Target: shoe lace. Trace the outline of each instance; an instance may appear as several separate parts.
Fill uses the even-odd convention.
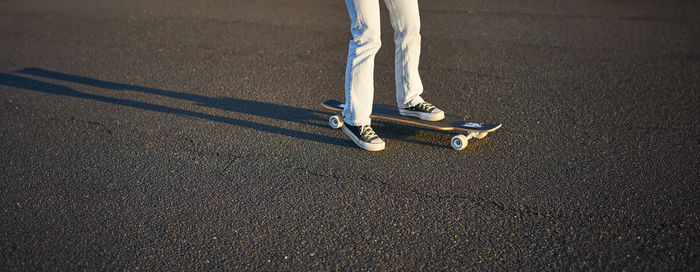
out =
[[[364,126],[362,126],[360,130],[360,134],[363,138],[369,140],[367,141],[371,141],[378,137],[371,127],[368,125]]]
[[[433,112],[431,111],[437,108],[431,104],[427,102],[422,102],[418,104],[415,107],[421,111],[426,112]]]

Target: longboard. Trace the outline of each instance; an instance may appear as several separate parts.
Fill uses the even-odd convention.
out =
[[[433,129],[447,131],[454,131],[467,133],[467,136],[461,134],[454,136],[451,140],[451,146],[456,150],[464,149],[471,138],[480,139],[484,137],[489,133],[501,128],[502,124],[498,123],[478,123],[465,121],[463,117],[451,114],[445,114],[445,119],[438,121],[428,121],[401,115],[396,107],[382,104],[374,104],[370,117],[374,119],[391,121],[398,123]],[[344,108],[344,103],[334,100],[328,100],[321,105],[330,110],[338,112],[342,112]],[[333,115],[329,120],[330,126],[335,129],[341,128],[343,124],[343,119],[341,115]]]

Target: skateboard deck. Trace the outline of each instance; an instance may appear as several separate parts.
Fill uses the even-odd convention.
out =
[[[466,147],[468,140],[473,138],[480,139],[484,137],[490,132],[492,132],[500,128],[503,125],[499,123],[477,123],[465,121],[463,117],[446,113],[444,119],[439,121],[428,121],[401,115],[395,106],[380,104],[374,104],[370,117],[374,119],[390,121],[410,125],[439,130],[464,132],[469,134],[466,136],[460,134],[452,138],[451,144],[454,149],[460,150]],[[330,110],[340,112],[344,109],[344,103],[334,100],[328,100],[321,105]],[[336,129],[341,128],[343,123],[342,116],[338,115],[334,115],[329,120],[331,127]]]

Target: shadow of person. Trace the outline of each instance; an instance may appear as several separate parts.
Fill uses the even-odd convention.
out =
[[[43,93],[72,97],[113,104],[139,109],[180,115],[233,125],[310,141],[335,145],[339,146],[350,147],[349,143],[344,140],[327,136],[284,128],[235,118],[220,116],[149,103],[105,96],[82,92],[66,86],[45,82],[30,78],[0,72],[0,85]],[[159,95],[196,102],[202,105],[235,112],[260,116],[284,121],[288,121],[319,126],[318,119],[314,114],[322,112],[288,106],[230,98],[214,98],[200,95],[169,91],[126,84],[110,82],[84,77],[54,72],[36,68],[27,68],[17,71],[18,73],[87,85],[104,89],[119,90],[127,90]]]
[[[171,91],[134,85],[112,82],[80,76],[56,72],[34,67],[17,70],[18,73],[80,84],[104,89],[132,91],[163,96],[193,102],[200,106],[209,107],[227,111],[253,115],[288,122],[292,122],[323,127],[320,123],[322,123],[315,114],[325,114],[324,112],[283,105],[226,97],[210,97],[201,95]]]

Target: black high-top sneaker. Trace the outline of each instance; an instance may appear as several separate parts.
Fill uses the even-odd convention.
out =
[[[356,145],[363,149],[370,151],[379,151],[384,150],[385,146],[385,142],[380,138],[376,134],[373,130],[369,125],[361,126],[352,126],[346,123],[342,128],[343,132],[349,136],[353,141]]]
[[[427,102],[422,102],[411,107],[405,108],[400,108],[399,111],[401,115],[415,117],[423,120],[432,121],[437,121],[441,120],[445,118],[444,112],[431,104]]]

